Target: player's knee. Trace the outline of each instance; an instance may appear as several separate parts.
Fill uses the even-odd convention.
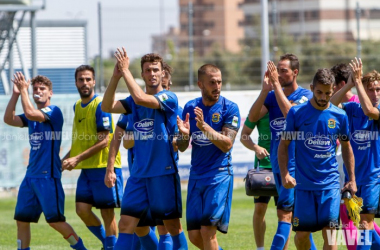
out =
[[[188,235],[190,242],[196,246],[199,246],[197,245],[202,244],[202,238],[200,232],[197,230],[190,230],[189,232],[188,230]]]
[[[58,229],[60,225],[59,222],[52,222],[48,223],[50,227],[51,227],[56,230]]]
[[[256,205],[255,203],[254,217],[261,218],[263,218],[265,215],[267,208],[267,204],[261,203],[257,203]]]
[[[292,212],[290,211],[286,211],[279,209],[277,209],[277,213],[279,221],[283,221],[286,222],[291,223],[292,219]]]
[[[101,209],[101,215],[104,221],[107,222],[111,223],[115,218],[115,216],[114,209]]]
[[[309,241],[310,233],[308,232],[296,232],[295,238],[296,242],[303,244],[304,244],[304,243]]]
[[[216,239],[216,227],[212,226],[202,226],[200,232],[202,236],[203,239],[209,239],[211,240]]]
[[[160,236],[161,235],[165,235],[169,233],[169,232],[166,228],[165,226],[161,225],[157,225],[157,230]]]
[[[79,217],[81,218],[85,218],[89,216],[89,212],[88,209],[84,208],[80,206],[77,206],[76,208],[76,212]]]
[[[16,221],[17,227],[20,229],[29,228],[30,227],[30,223],[28,222]]]

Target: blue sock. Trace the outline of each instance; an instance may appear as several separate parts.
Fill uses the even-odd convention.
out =
[[[317,249],[313,240],[312,233],[310,233],[310,237],[309,238],[311,245],[310,250],[317,250]]]
[[[360,233],[361,237],[357,239],[357,250],[369,250],[371,249],[372,241],[372,234],[374,230],[359,230],[361,231]]]
[[[181,233],[175,236],[171,236],[173,241],[173,250],[187,250],[188,248],[187,241],[184,232],[182,231]]]
[[[99,225],[101,226],[87,226],[88,229],[103,243],[101,244],[104,244],[106,236],[105,230],[103,226],[104,225]]]
[[[288,239],[291,228],[291,223],[280,221],[279,223],[278,221],[278,226],[277,231],[275,235],[272,243],[271,250],[282,250],[284,247]]]
[[[173,248],[173,242],[172,238],[170,234],[166,234],[164,235],[159,235],[159,237],[158,250],[172,250]]]
[[[114,235],[110,235],[112,236],[107,236],[105,240],[104,249],[105,250],[113,250],[116,242],[117,240],[116,236]]]
[[[26,248],[24,248],[22,249],[18,248],[18,250],[30,250],[30,247]]]
[[[139,237],[141,244],[142,249],[150,250],[151,249],[157,249],[158,245],[158,240],[156,236],[155,232],[150,229],[150,231],[146,236],[140,237]]]
[[[218,246],[218,250],[224,250],[219,246]]]
[[[376,231],[374,230],[372,230],[372,248],[375,249],[380,249],[380,237]]]
[[[77,243],[74,245],[70,245],[71,248],[78,250],[87,250],[85,247],[81,238],[79,238]]]
[[[133,239],[133,234],[121,233],[119,233],[119,235],[117,239],[117,241],[114,247],[114,250],[132,250],[131,245],[132,247]]]
[[[134,233],[133,236],[133,241],[131,249],[134,250],[140,250],[142,249],[140,240],[138,236]]]

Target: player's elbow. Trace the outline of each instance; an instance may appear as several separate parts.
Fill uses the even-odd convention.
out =
[[[227,153],[231,150],[233,145],[232,146],[232,142],[229,142],[224,145],[223,146],[221,149],[223,153]]]
[[[11,125],[12,119],[8,116],[5,114],[3,120],[5,124],[10,125]]]
[[[109,105],[105,104],[104,101],[101,103],[101,110],[104,112],[111,113],[112,109]]]

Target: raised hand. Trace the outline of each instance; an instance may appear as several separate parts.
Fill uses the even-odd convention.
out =
[[[122,77],[122,73],[119,69],[118,64],[118,62],[117,62],[114,67],[113,73],[113,77],[120,78]]]
[[[11,80],[16,86],[19,94],[22,90],[27,89],[28,89],[30,84],[30,80],[26,81],[26,80],[22,72],[16,72],[14,75],[14,79]],[[16,90],[14,89],[13,91],[15,92]]]
[[[13,85],[13,94],[15,94],[19,95],[20,93],[20,91],[15,83]],[[12,81],[13,83],[13,80]]]
[[[129,67],[129,59],[127,55],[127,53],[124,47],[121,48],[123,49],[117,48],[117,51],[115,53],[115,59],[116,57],[118,64],[117,62],[118,68],[120,72],[127,71]]]
[[[203,111],[201,108],[197,107],[194,110],[194,112],[196,116],[195,118],[196,122],[196,125],[202,132],[204,128],[207,124],[204,120]]]
[[[189,135],[190,133],[190,128],[189,117],[189,113],[187,113],[186,116],[185,120],[183,122],[179,116],[177,116],[177,125],[180,133],[184,135]]]
[[[274,89],[273,88],[272,82],[271,84],[269,81],[269,74],[268,69],[265,73],[262,85],[262,90],[264,91],[268,91],[268,92]]]
[[[273,62],[274,61],[268,61],[267,65],[267,69],[269,81],[272,85],[274,85],[278,83],[278,73],[277,68]]]
[[[359,83],[361,83],[362,75],[362,62],[360,58],[359,59],[355,57],[355,60],[351,60],[351,63],[349,64],[352,70],[353,74],[353,79],[357,85],[358,82]]]

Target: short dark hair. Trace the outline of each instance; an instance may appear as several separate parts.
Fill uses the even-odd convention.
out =
[[[173,68],[169,66],[166,62],[163,62],[163,70],[169,74],[170,75],[172,75],[173,71],[174,72]]]
[[[94,78],[95,76],[95,71],[93,67],[89,65],[82,65],[78,67],[77,67],[75,71],[75,81],[77,78],[77,74],[82,71],[86,71],[87,70],[92,72]]]
[[[286,54],[285,54],[280,57],[280,61],[287,60],[289,60],[291,69],[294,71],[296,69],[297,69],[299,74],[299,60],[297,56],[293,54],[289,53],[288,53]]]
[[[37,77],[32,78],[31,83],[32,86],[37,83],[40,83],[48,87],[50,91],[51,89],[52,91],[52,83],[50,79],[48,77],[40,75],[35,76]]]
[[[204,75],[208,72],[212,72],[214,73],[220,71],[220,69],[216,66],[212,64],[205,64],[201,66],[198,70],[198,82],[200,78],[200,77]]]
[[[362,79],[363,86],[367,87],[368,84],[375,81],[380,81],[380,74],[375,70],[374,70],[370,72],[365,75]]]
[[[341,64],[337,64],[332,67],[331,70],[333,72],[335,79],[335,84],[337,84],[343,81],[347,83],[351,73],[352,73],[352,71],[348,64],[340,63]]]
[[[162,71],[164,67],[163,66],[163,60],[161,56],[159,54],[155,53],[151,53],[144,55],[141,59],[141,70],[143,70],[143,67],[144,63],[149,62],[159,62],[161,66]]]
[[[334,84],[335,80],[333,73],[330,69],[324,68],[320,69],[318,69],[313,79],[312,84],[315,87],[317,83],[321,84],[328,85]]]

